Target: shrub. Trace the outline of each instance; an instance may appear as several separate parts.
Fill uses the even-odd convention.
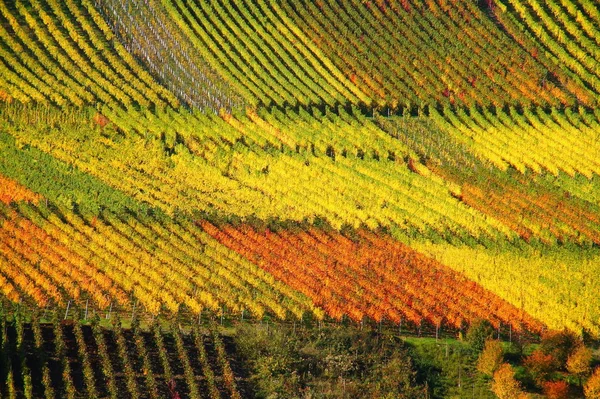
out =
[[[485,343],[484,349],[480,355],[477,364],[477,370],[486,375],[491,377],[494,373],[500,366],[503,360],[503,350],[501,342],[497,340],[488,339]]]

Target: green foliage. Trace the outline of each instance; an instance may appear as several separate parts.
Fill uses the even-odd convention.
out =
[[[493,327],[489,321],[483,319],[479,319],[472,322],[467,331],[465,340],[471,347],[474,351],[479,352],[483,351],[487,340],[493,336],[495,331]]]
[[[27,145],[19,148],[14,138],[4,132],[0,132],[0,173],[17,181],[35,192],[39,193],[49,200],[65,209],[75,209],[84,214],[98,215],[103,208],[119,214],[129,210],[139,213],[146,213],[148,208],[90,175],[82,172],[67,163],[60,161],[48,154]]]
[[[417,382],[428,387],[430,397],[435,399],[460,398],[473,396],[480,398],[495,398],[490,389],[489,380],[482,378],[476,367],[477,363],[477,355],[469,345],[463,342],[452,340],[441,341],[425,338],[406,338],[409,347],[409,351],[417,371]]]
[[[373,332],[346,327],[328,327],[307,329],[281,325],[265,326],[242,325],[238,327],[235,338],[240,354],[247,360],[251,370],[251,378],[256,388],[258,397],[303,397],[307,395],[334,397],[368,397],[423,398],[423,388],[415,383],[415,372],[405,345],[398,338],[381,336]]]

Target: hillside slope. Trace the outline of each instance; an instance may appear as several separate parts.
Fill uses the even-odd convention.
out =
[[[470,1],[399,1],[273,2],[262,0],[254,3],[165,0],[106,2],[97,8],[91,0],[1,2],[0,6],[0,289],[6,300],[48,307],[91,301],[95,307],[131,309],[140,304],[148,314],[226,314],[258,317],[372,320],[460,328],[483,315],[499,326],[539,331],[546,326],[600,335],[599,281],[594,278],[600,271],[600,124],[597,57],[599,10],[593,3],[568,0],[546,2],[506,0],[479,5]]]

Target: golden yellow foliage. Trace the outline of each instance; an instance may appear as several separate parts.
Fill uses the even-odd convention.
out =
[[[500,366],[503,359],[503,350],[501,342],[497,340],[490,339],[485,342],[485,347],[479,357],[477,365],[477,369],[482,373],[491,377]]]
[[[514,376],[515,372],[510,364],[504,362],[494,374],[494,379],[492,385],[492,391],[497,395],[499,399],[519,399],[523,397],[523,393],[519,382],[515,380]]]

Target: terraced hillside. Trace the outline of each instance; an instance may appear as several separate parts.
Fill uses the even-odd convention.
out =
[[[461,329],[484,317],[497,328],[525,332],[567,328],[579,334],[600,337],[600,130],[599,87],[600,5],[584,0],[491,0],[486,2],[437,0],[379,0],[214,2],[171,0],[90,1],[22,0],[0,3],[0,287],[4,303],[19,303],[30,308],[64,309],[73,306],[165,317],[215,315],[232,318],[377,322],[403,326]],[[69,381],[52,385],[69,391]]]

